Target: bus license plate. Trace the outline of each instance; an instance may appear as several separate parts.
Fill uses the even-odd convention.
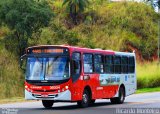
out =
[[[43,97],[48,97],[48,95],[40,95]]]

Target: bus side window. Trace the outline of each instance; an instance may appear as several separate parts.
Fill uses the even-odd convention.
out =
[[[76,52],[75,51],[72,55],[72,63],[71,61],[72,65],[71,64],[72,68],[72,71],[71,69],[72,73],[72,79],[74,83],[77,79],[78,81],[79,75],[80,77],[81,67],[81,57],[80,53]]]
[[[103,73],[104,71],[103,58],[103,56],[101,55],[96,54],[95,56],[94,54],[94,69],[96,73]]]
[[[84,54],[83,57],[84,69],[84,73],[93,73],[93,55],[91,54]]]
[[[121,74],[121,57],[119,56],[114,56],[114,69],[116,74]]]
[[[121,67],[122,73],[126,73],[127,75],[128,71],[128,57],[126,56],[122,56],[121,61]]]
[[[106,55],[105,58],[105,72],[107,73],[111,73],[109,74],[114,73],[114,69],[113,60],[113,56],[111,55]]]
[[[134,73],[135,71],[135,60],[133,56],[131,57],[129,57],[129,64],[128,65],[129,73]]]

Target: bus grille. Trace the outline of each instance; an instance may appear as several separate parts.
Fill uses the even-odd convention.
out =
[[[34,90],[32,91],[39,92],[54,92],[58,90],[44,90],[46,91],[42,90]]]
[[[36,94],[32,94],[34,97],[39,98],[53,98],[58,97],[58,94],[49,94],[45,96],[44,95]]]

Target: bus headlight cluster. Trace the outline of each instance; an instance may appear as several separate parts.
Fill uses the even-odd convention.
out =
[[[66,86],[65,85],[65,89],[68,89],[70,87]]]
[[[25,88],[26,89],[29,87],[26,85]]]
[[[28,92],[32,92],[33,91],[29,88],[27,87],[29,86],[25,86],[25,88]]]
[[[69,86],[64,86],[66,87],[62,88],[61,92],[62,90],[62,92],[69,89]]]

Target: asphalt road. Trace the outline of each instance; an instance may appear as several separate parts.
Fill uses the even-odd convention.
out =
[[[75,104],[77,103],[55,103],[52,109],[46,109],[42,107],[41,101],[30,102],[26,102],[7,104],[1,104],[0,107],[0,114],[160,114],[160,92],[156,92],[154,93],[136,94],[126,97],[124,104],[111,104],[110,101],[105,99],[101,100],[96,100],[96,102],[94,105],[84,109],[80,108]]]

